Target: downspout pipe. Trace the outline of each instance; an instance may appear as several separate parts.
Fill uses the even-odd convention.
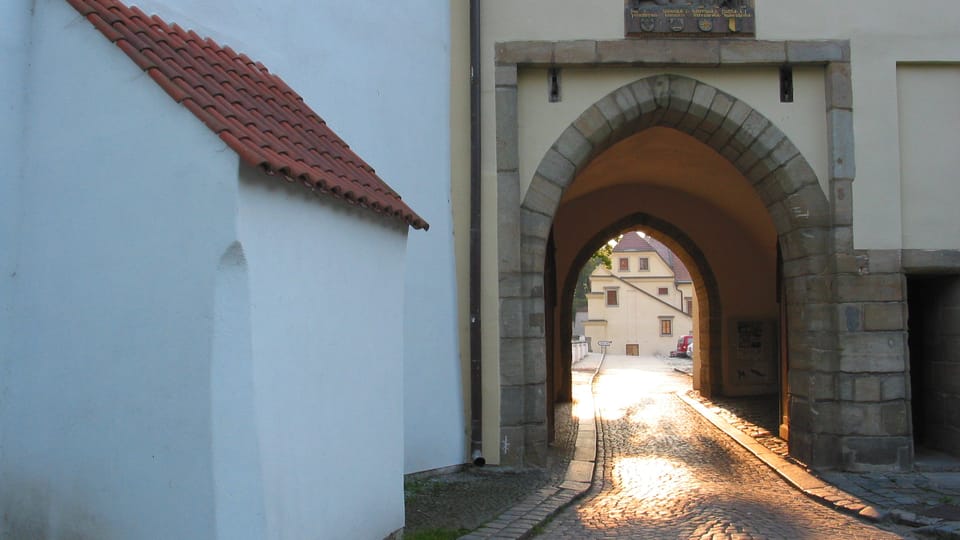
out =
[[[480,108],[480,19],[479,0],[470,0],[469,17],[470,49],[470,143],[471,147],[470,164],[470,253],[469,267],[470,355],[471,439],[470,447],[472,463],[476,466],[485,466],[485,459],[482,454],[482,346],[481,319],[481,177],[480,173],[481,153]]]

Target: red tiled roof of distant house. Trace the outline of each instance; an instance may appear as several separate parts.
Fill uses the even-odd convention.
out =
[[[646,238],[642,237],[634,231],[625,233],[617,244],[613,249],[614,252],[625,252],[654,251],[653,246],[648,242]]]
[[[675,281],[680,282],[692,282],[692,277],[687,268],[680,259],[665,245],[654,238],[649,236],[643,237],[639,236],[634,230],[623,235],[620,241],[613,249],[614,252],[632,252],[655,251],[674,271]]]
[[[669,264],[674,271],[675,281],[680,282],[692,282],[692,278],[687,268],[679,257],[663,243],[652,237],[648,237],[649,242],[657,253]]]
[[[429,225],[402,201],[400,197],[305,104],[300,96],[258,62],[176,25],[171,26],[156,16],[148,16],[135,7],[128,7],[116,0],[66,0],[122,50],[176,101],[187,108],[214,132],[249,165],[261,168],[269,174],[280,174],[290,181],[299,181],[318,192],[399,219],[414,228],[427,229]]]

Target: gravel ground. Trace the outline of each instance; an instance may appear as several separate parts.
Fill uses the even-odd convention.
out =
[[[560,404],[556,410],[557,437],[550,449],[548,465],[545,469],[529,469],[519,470],[491,466],[483,467],[468,466],[461,471],[437,476],[408,479],[405,485],[406,518],[405,537],[415,537],[419,533],[434,530],[458,531],[464,534],[492,520],[526,496],[545,486],[560,483],[573,453],[577,430],[577,422],[571,417],[571,404]]]

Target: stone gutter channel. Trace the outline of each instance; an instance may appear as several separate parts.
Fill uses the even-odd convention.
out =
[[[866,498],[877,488],[890,479],[883,476],[853,475],[864,479],[858,484],[846,482],[843,473],[832,475],[836,483],[847,483],[866,492],[865,498],[860,498],[816,475],[779,452],[765,446],[760,441],[732,424],[711,410],[710,401],[685,392],[677,392],[678,398],[755,456],[803,494],[832,509],[878,523],[886,521],[913,527],[915,532],[934,538],[960,540],[960,522],[926,516],[899,507],[886,507],[870,503]],[[494,538],[501,539],[519,539],[533,536],[538,526],[583,496],[592,487],[594,472],[597,462],[597,432],[596,425],[598,413],[593,396],[594,386],[603,364],[602,358],[589,381],[574,382],[575,385],[590,386],[590,391],[580,387],[578,408],[595,411],[592,417],[580,418],[574,453],[563,479],[559,484],[538,490],[481,528],[460,538],[466,540]],[[931,497],[951,498],[935,490],[928,493]],[[956,473],[956,482],[960,485],[960,473]],[[946,493],[957,494],[957,491],[948,489]]]

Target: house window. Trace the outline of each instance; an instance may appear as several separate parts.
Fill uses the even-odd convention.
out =
[[[649,270],[649,259],[645,257],[642,257],[638,259],[638,270],[643,271]]]
[[[629,259],[627,258],[619,258],[619,271],[629,271]]]
[[[663,296],[664,296],[668,295],[669,292],[667,287],[662,287],[658,288],[658,295]]]
[[[673,328],[672,324],[674,319],[665,317],[659,319],[660,333],[661,336],[673,336]]]
[[[606,289],[606,306],[618,306],[618,289]]]
[[[686,300],[685,298],[686,308],[686,313],[691,314],[692,314],[692,300],[691,298],[687,298]]]

